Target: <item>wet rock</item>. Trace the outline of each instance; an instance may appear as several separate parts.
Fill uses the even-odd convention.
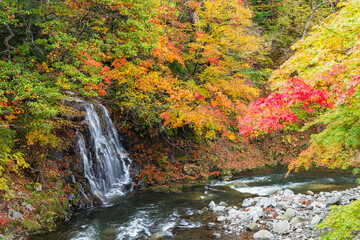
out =
[[[294,209],[290,208],[288,208],[285,213],[283,217],[284,220],[288,220],[289,221],[294,217],[295,217],[297,213],[296,212]]]
[[[209,229],[215,227],[215,223],[211,222],[210,221],[207,225],[207,229],[208,227]]]
[[[258,231],[259,230],[259,226],[254,222],[250,224],[246,227],[249,229],[249,230],[255,232],[253,231]]]
[[[288,221],[284,220],[273,224],[273,229],[275,233],[276,233],[282,234],[290,230],[290,223]]]
[[[225,206],[215,206],[217,207],[213,208],[213,211],[218,212],[224,212],[225,210]]]
[[[209,203],[209,207],[212,211],[216,206],[216,205],[214,201],[212,201]]]
[[[228,203],[227,203],[223,201],[222,200],[219,204],[219,206],[229,207],[227,206],[229,206]]]
[[[215,231],[212,235],[212,237],[216,239],[220,239],[221,238],[221,234],[216,232]]]
[[[312,219],[311,221],[311,225],[315,225],[319,224],[322,219],[319,215],[315,215]]]
[[[222,222],[226,220],[226,217],[224,216],[221,216],[217,217],[217,220],[218,222]]]
[[[254,240],[255,239],[269,239],[273,238],[273,236],[269,231],[265,230],[261,230],[257,232],[253,235]]]
[[[249,207],[255,204],[255,202],[253,198],[248,198],[243,200],[242,207]]]

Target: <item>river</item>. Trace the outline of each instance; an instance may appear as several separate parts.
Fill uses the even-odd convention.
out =
[[[216,202],[225,201],[230,204],[240,205],[244,198],[259,195],[267,195],[275,192],[280,189],[290,188],[296,193],[302,193],[310,190],[314,192],[338,190],[354,187],[356,178],[349,173],[323,170],[314,170],[290,174],[285,179],[286,171],[282,168],[270,168],[261,170],[245,172],[229,181],[213,181],[210,185],[200,187],[181,193],[166,194],[143,191],[134,191],[120,197],[113,199],[107,204],[74,213],[70,222],[62,224],[56,232],[34,236],[29,239],[34,240],[91,240],[166,239],[211,239],[212,232],[205,227],[206,223],[214,220],[212,215],[201,214],[203,208],[207,206],[212,199]],[[237,186],[237,183],[244,183],[248,186]]]

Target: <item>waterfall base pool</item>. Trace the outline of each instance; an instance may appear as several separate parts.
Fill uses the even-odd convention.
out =
[[[148,192],[131,192],[124,196],[119,197],[108,204],[74,213],[70,222],[62,224],[56,232],[34,236],[29,239],[34,240],[79,240],[162,239],[210,239],[213,232],[205,227],[207,223],[215,220],[209,215],[199,214],[204,207],[208,206],[209,202],[213,200],[217,202],[224,201],[233,205],[240,204],[244,198],[257,195],[267,195],[275,192],[280,189],[290,188],[296,193],[303,193],[309,190],[314,192],[338,190],[355,187],[355,177],[349,173],[323,170],[313,170],[306,172],[292,173],[285,179],[286,169],[265,169],[257,171],[247,172],[227,182],[214,181],[208,186],[199,187],[189,191],[177,194],[167,194]]]

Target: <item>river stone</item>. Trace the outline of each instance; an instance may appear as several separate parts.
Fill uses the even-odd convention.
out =
[[[315,225],[319,224],[322,219],[319,215],[315,215],[312,219],[311,221],[311,225]]]
[[[258,201],[257,205],[263,208],[265,208],[269,207],[271,203],[270,202],[269,198],[265,197],[263,197]]]
[[[285,189],[283,195],[286,196],[295,196],[294,192],[293,191],[289,189]]]
[[[254,206],[256,207],[250,207],[250,210],[248,212],[249,215],[252,220],[252,222],[255,222],[261,218],[264,214],[264,212],[262,208],[258,206]]]
[[[247,198],[243,200],[242,207],[246,207],[245,208],[253,205],[255,202],[253,198]]]
[[[288,220],[289,221],[294,217],[296,216],[296,211],[294,209],[290,208],[288,208],[285,213],[283,217],[284,220]]]
[[[230,219],[234,218],[242,213],[242,211],[234,209],[230,209],[228,212],[228,218]]]
[[[333,196],[335,197],[328,198],[326,202],[326,207],[327,207],[334,205],[339,205],[341,202],[341,198],[338,196]]]
[[[12,213],[12,217],[15,219],[22,219],[23,217],[21,213],[17,211],[13,211]]]
[[[253,235],[254,240],[255,239],[269,239],[273,238],[273,236],[269,231],[265,230],[261,230],[257,232]]]
[[[213,208],[213,211],[220,212],[224,212],[226,207],[224,206],[215,206],[217,207]]]
[[[216,205],[214,201],[212,201],[209,203],[209,207],[212,211],[216,206]]]
[[[224,216],[221,216],[217,217],[217,220],[218,222],[222,222],[226,220],[226,217]]]
[[[307,221],[307,219],[303,217],[299,216],[295,216],[297,217],[293,217],[290,222],[291,225],[295,225],[302,222]]]
[[[290,225],[288,221],[284,220],[273,224],[273,228],[274,232],[281,234],[285,233],[286,232],[290,229]]]
[[[219,204],[219,206],[223,206],[228,207],[228,203],[224,202],[226,201],[221,201]]]
[[[259,229],[258,225],[254,222],[252,223],[250,223],[247,227],[249,230],[255,232],[253,231],[258,231]]]
[[[306,193],[307,195],[311,195],[311,196],[315,194],[311,191],[307,191]]]
[[[210,221],[207,225],[207,228],[213,228],[215,225],[215,223],[211,222]]]
[[[221,234],[216,232],[215,231],[212,235],[212,237],[216,239],[220,239],[221,238]]]

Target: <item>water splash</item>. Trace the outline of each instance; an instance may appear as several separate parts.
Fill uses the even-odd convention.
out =
[[[120,143],[118,134],[106,108],[101,105],[88,104],[84,106],[87,114],[85,118],[88,124],[90,133],[90,140],[88,144],[81,133],[77,131],[77,141],[78,151],[84,163],[84,172],[85,176],[89,181],[92,193],[98,197],[103,203],[107,203],[111,197],[116,196],[123,195],[132,188],[131,180],[129,172],[129,169],[131,161],[128,157],[128,155]]]

